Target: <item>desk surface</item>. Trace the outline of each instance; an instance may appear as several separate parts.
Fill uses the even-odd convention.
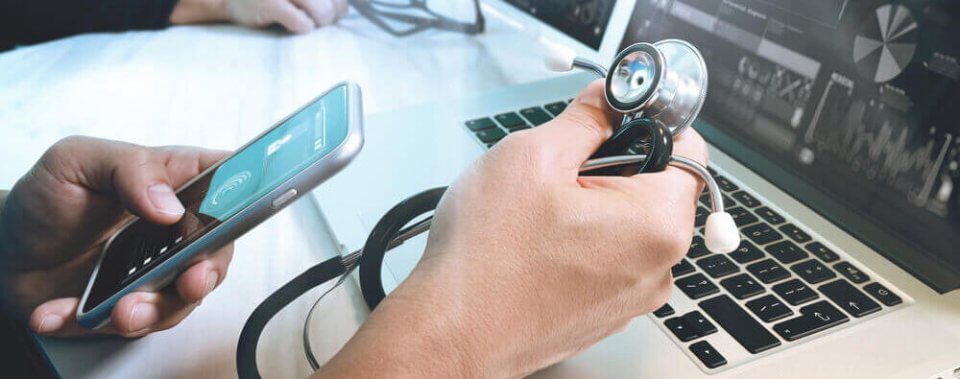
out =
[[[164,31],[84,35],[0,54],[0,167],[0,188],[10,188],[50,144],[68,135],[80,134],[150,145],[192,145],[225,149],[235,148],[338,81],[353,80],[361,85],[366,113],[383,112],[417,103],[430,102],[549,76],[541,66],[535,39],[491,18],[486,34],[475,38],[449,33],[431,32],[404,39],[390,38],[353,13],[336,25],[299,37],[227,26],[175,27]],[[235,346],[244,321],[261,299],[306,268],[337,251],[323,224],[322,218],[309,199],[304,199],[238,240],[231,270],[222,286],[177,328],[135,340],[108,338],[92,340],[43,340],[44,346],[65,377],[235,377]],[[302,377],[310,373],[299,341],[303,321],[318,292],[311,293],[293,304],[268,326],[259,353],[261,368],[267,376]],[[323,359],[334,354],[357,328],[364,316],[353,287],[336,291],[319,312],[330,315],[318,355]]]

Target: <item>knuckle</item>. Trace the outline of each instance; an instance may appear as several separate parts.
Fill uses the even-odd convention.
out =
[[[601,140],[605,137],[598,126],[602,125],[602,118],[597,114],[600,110],[581,106],[579,107],[572,107],[563,112],[560,118],[560,122],[566,122],[580,129],[593,140]]]

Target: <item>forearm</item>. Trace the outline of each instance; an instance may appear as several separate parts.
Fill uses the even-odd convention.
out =
[[[19,45],[32,44],[83,33],[94,32],[136,30],[164,28],[170,24],[170,16],[178,0],[9,0],[0,2],[0,51]]]
[[[225,0],[179,0],[170,16],[170,24],[187,24],[210,23],[228,21],[228,17]]]

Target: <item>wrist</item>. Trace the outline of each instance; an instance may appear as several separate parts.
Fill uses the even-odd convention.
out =
[[[229,20],[226,4],[226,0],[179,0],[170,16],[170,24],[192,24],[222,22]]]
[[[381,303],[358,332],[342,350],[316,374],[322,377],[489,377],[496,366],[487,363],[490,349],[486,349],[478,329],[465,317],[457,317],[454,303],[439,300],[429,294],[421,283],[415,283],[419,278],[412,277]]]

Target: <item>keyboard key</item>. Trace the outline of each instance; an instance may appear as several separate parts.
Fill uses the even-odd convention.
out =
[[[682,318],[678,317],[674,317],[665,321],[664,324],[681,342],[685,342],[690,341],[698,337],[694,330],[685,323]]]
[[[843,279],[825,284],[818,288],[820,292],[830,299],[848,313],[856,317],[862,317],[880,310],[880,305],[875,302],[858,289]]]
[[[779,261],[784,264],[790,264],[807,258],[810,255],[792,242],[786,240],[768,246],[764,249],[770,254]]]
[[[777,213],[768,207],[765,206],[755,209],[755,213],[767,222],[773,225],[777,225],[785,222],[785,219]]]
[[[544,106],[545,109],[550,113],[555,116],[559,116],[563,112],[566,107],[566,103],[562,101],[558,101],[560,102],[551,103]]]
[[[730,195],[742,205],[748,208],[754,208],[761,205],[760,201],[755,198],[748,193],[744,191],[739,191]]]
[[[506,136],[506,132],[499,128],[492,128],[479,131],[475,133],[477,137],[481,142],[488,143],[496,142],[500,140]]]
[[[711,214],[710,210],[702,206],[698,206],[696,210],[695,219],[695,227],[700,228],[698,227],[704,226],[707,218]]]
[[[849,280],[853,282],[858,284],[863,283],[870,280],[869,276],[861,271],[851,264],[847,262],[839,262],[832,267],[839,272]]]
[[[476,132],[481,130],[488,129],[496,127],[494,121],[489,118],[482,118],[480,119],[472,120],[465,122],[465,124],[469,130]]]
[[[514,112],[508,112],[495,116],[496,121],[500,123],[504,128],[511,131],[518,130],[522,128],[527,126],[526,121]]]
[[[755,281],[749,274],[743,273],[720,281],[720,284],[729,291],[732,295],[738,299],[745,299],[762,293],[765,291],[764,287]]]
[[[765,322],[773,322],[785,318],[794,314],[792,310],[773,295],[768,295],[752,300],[746,303],[747,308],[751,310],[755,315]]]
[[[865,286],[864,290],[876,299],[888,306],[894,306],[899,304],[903,301],[899,296],[890,291],[881,284],[879,283],[872,283]]]
[[[808,234],[799,228],[792,224],[787,224],[780,227],[779,226],[779,230],[798,243],[802,244],[811,241],[812,237]]]
[[[520,114],[528,120],[532,125],[537,126],[541,125],[553,119],[553,117],[539,107],[530,107],[532,108],[527,108],[520,111]]]
[[[714,278],[719,278],[738,272],[739,268],[732,261],[722,254],[717,254],[706,257],[699,260],[696,263],[701,269]]]
[[[695,259],[709,254],[709,252],[705,245],[703,237],[699,236],[694,236],[692,240],[691,246],[688,252],[687,256],[690,258]]]
[[[727,362],[725,358],[718,352],[706,341],[700,341],[690,345],[689,349],[706,367],[712,369],[726,364]]]
[[[815,284],[835,278],[837,275],[827,267],[815,259],[811,259],[792,266],[791,270],[808,283]]]
[[[669,304],[664,304],[662,307],[654,311],[653,313],[656,317],[661,318],[668,316],[673,315],[675,312],[671,305]]]
[[[698,311],[693,311],[682,316],[682,318],[687,325],[689,327],[699,336],[706,336],[716,332],[717,328]]]
[[[784,268],[771,259],[767,259],[747,266],[748,271],[764,283],[772,283],[789,277],[792,275]]]
[[[689,263],[686,259],[682,259],[679,263],[675,265],[671,268],[673,277],[677,277],[685,275],[695,271],[695,269],[693,265]]]
[[[738,248],[727,255],[739,263],[743,264],[760,259],[764,257],[763,253],[757,247],[747,240],[742,240]]]
[[[742,207],[734,207],[732,208],[727,208],[726,212],[730,214],[738,227],[747,226],[760,220],[748,211],[748,210]]]
[[[760,223],[742,229],[743,234],[747,236],[752,241],[759,245],[762,245],[777,241],[783,238],[781,234],[765,223]]]
[[[781,342],[745,311],[733,300],[728,296],[722,295],[699,302],[700,308],[705,312],[748,351],[754,354],[779,346]]]
[[[798,305],[815,299],[819,297],[819,295],[804,283],[798,279],[795,279],[772,286],[773,291],[790,304],[793,305]]]
[[[716,181],[721,190],[725,192],[731,192],[739,190],[739,187],[734,184],[725,177],[721,175],[716,175],[715,178]]]
[[[675,280],[675,285],[683,291],[686,295],[692,299],[698,299],[719,292],[719,288],[702,274],[699,273]]]
[[[802,316],[776,324],[773,328],[780,336],[789,341],[793,341],[843,323],[850,320],[835,307],[826,301],[821,301],[799,309]]]
[[[736,206],[736,202],[732,198],[725,194],[722,194],[722,198],[724,203],[724,208],[731,208]],[[703,205],[708,206],[712,206],[710,199],[709,192],[705,192],[701,194],[699,200]]]
[[[823,245],[819,242],[814,242],[805,246],[805,249],[813,254],[823,261],[828,263],[833,261],[839,260],[839,256],[831,250]]]

